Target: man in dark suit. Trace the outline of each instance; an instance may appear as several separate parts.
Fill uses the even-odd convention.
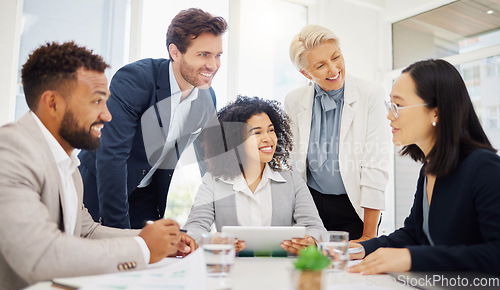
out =
[[[107,104],[114,119],[102,130],[101,147],[96,151],[82,151],[79,155],[81,162],[80,169],[85,185],[84,202],[95,221],[99,221],[104,225],[121,228],[142,228],[146,220],[154,220],[164,217],[168,190],[175,166],[180,156],[187,146],[193,143],[198,157],[202,155],[201,138],[201,131],[216,121],[215,94],[211,87],[211,82],[220,65],[220,57],[222,53],[222,36],[227,29],[227,22],[221,17],[215,17],[199,9],[192,8],[179,12],[172,21],[167,31],[167,48],[171,59],[145,59],[126,65],[115,74],[110,85],[111,95]]]

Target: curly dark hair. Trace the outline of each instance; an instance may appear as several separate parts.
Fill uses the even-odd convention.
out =
[[[287,114],[280,107],[280,102],[273,100],[269,100],[256,97],[238,96],[236,100],[228,104],[217,113],[220,127],[210,129],[204,131],[204,146],[208,156],[217,156],[208,160],[208,171],[213,175],[217,177],[221,176],[229,178],[233,178],[244,171],[241,165],[243,150],[237,150],[237,147],[243,143],[247,137],[247,126],[246,122],[253,116],[257,114],[263,113],[267,114],[273,124],[277,139],[276,150],[272,160],[268,163],[273,170],[280,171],[291,169],[291,166],[287,163],[292,147],[292,135],[290,127],[291,121]],[[236,157],[230,152],[236,153]]]
[[[173,19],[167,30],[166,41],[167,50],[169,50],[169,45],[172,43],[176,45],[180,52],[184,54],[191,43],[191,41],[195,39],[203,33],[212,33],[215,37],[225,33],[228,25],[224,18],[212,15],[198,8],[189,8],[178,13]],[[168,51],[171,60],[170,51]]]
[[[109,66],[101,57],[85,47],[79,46],[72,41],[61,44],[54,42],[45,44],[36,49],[29,56],[21,71],[23,87],[27,104],[29,108],[34,112],[37,108],[39,98],[45,91],[50,90],[58,91],[64,96],[77,77],[76,71],[80,68],[103,73]]]

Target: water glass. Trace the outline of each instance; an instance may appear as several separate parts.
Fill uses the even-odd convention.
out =
[[[349,259],[349,255],[348,251],[349,247],[349,233],[344,231],[329,231],[327,236],[325,240],[320,241],[319,246],[320,251],[331,260],[330,264],[329,269],[333,271],[343,271],[346,269]]]
[[[205,261],[207,266],[207,275],[210,277],[223,277],[228,276],[235,259],[235,254],[234,237],[230,234],[217,232],[217,233],[202,234],[201,244],[204,252]]]

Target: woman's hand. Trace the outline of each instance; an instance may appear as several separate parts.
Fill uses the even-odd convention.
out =
[[[291,240],[286,240],[281,243],[281,247],[292,254],[297,255],[298,255],[299,251],[304,248],[310,245],[316,245],[316,243],[314,239],[310,236],[309,235],[305,235],[305,237],[301,239],[297,238],[295,238]]]
[[[348,272],[356,273],[360,273],[364,275],[378,274],[382,273],[391,272],[405,272],[411,270],[411,256],[409,250],[405,248],[398,249],[394,248],[379,248],[374,252],[365,257],[362,262],[358,264],[347,269]]]
[[[236,252],[240,252],[242,250],[246,247],[246,245],[245,241],[241,241],[236,238],[235,239],[235,243],[234,241],[235,246],[235,250]]]
[[[351,241],[349,243],[349,248],[357,248],[361,247],[362,248],[361,252],[355,253],[350,253],[349,256],[350,260],[360,260],[364,258],[366,253],[365,252],[365,251],[361,244]]]
[[[358,239],[352,240],[350,241],[353,242],[357,243],[361,242],[366,241],[375,237],[376,236],[372,236],[364,235]]]

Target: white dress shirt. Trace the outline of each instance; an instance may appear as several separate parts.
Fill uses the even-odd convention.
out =
[[[242,173],[232,179],[221,178],[221,181],[233,185],[233,189],[235,193],[236,209],[238,221],[241,226],[271,226],[272,220],[272,196],[270,179],[279,182],[286,182],[279,172],[272,170],[268,164],[266,164],[262,175],[262,178],[254,193],[251,192],[245,179]]]
[[[194,87],[189,94],[185,99],[181,101],[182,92],[179,87],[177,82],[173,71],[172,62],[170,62],[169,65],[170,90],[171,92],[171,105],[170,124],[167,137],[167,143],[174,142],[181,137],[181,131],[183,133],[184,125],[187,121],[192,102],[198,97],[198,88]]]

